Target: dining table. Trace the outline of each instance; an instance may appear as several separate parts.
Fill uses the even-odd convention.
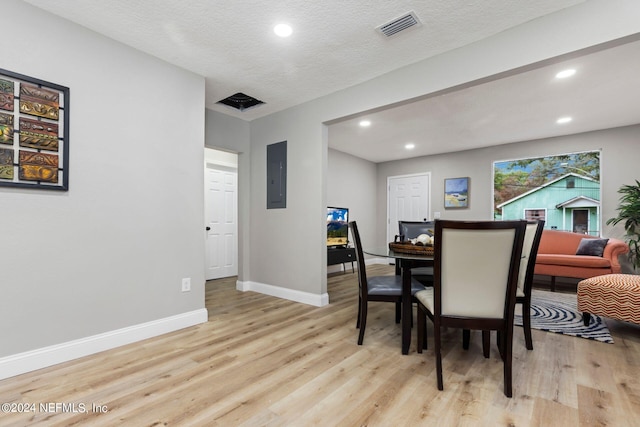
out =
[[[412,317],[413,317],[411,287],[411,272],[412,268],[433,266],[434,260],[434,256],[420,253],[407,253],[394,250],[388,246],[386,247],[363,248],[363,253],[373,256],[394,259],[399,265],[402,277],[402,306],[401,319],[402,341],[402,355],[408,354],[411,341]]]

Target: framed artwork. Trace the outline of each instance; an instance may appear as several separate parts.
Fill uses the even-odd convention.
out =
[[[17,187],[67,191],[69,182],[69,88],[5,70],[0,69],[0,187]]]
[[[459,178],[449,178],[445,179],[444,205],[445,209],[465,208],[469,208],[469,187],[470,177],[461,177]]]

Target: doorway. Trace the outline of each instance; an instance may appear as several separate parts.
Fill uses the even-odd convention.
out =
[[[398,234],[398,221],[418,221],[429,220],[430,206],[430,173],[422,174],[388,177],[388,193],[387,198],[388,202],[388,206],[387,242],[392,242],[396,234]]]
[[[573,224],[572,229],[573,233],[588,234],[589,230],[588,224],[589,222],[589,210],[575,209],[572,212],[572,218]]]
[[[205,149],[205,220],[206,238],[205,279],[210,280],[238,275],[238,222],[237,203],[238,193],[237,155],[212,149]]]

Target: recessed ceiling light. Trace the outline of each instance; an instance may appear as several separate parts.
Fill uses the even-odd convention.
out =
[[[371,125],[371,122],[368,120],[363,120],[359,122],[359,125],[362,127],[367,127]]]
[[[415,144],[413,143],[408,143],[405,145],[405,149],[410,150],[414,149],[415,148]]]
[[[567,78],[573,76],[576,72],[576,70],[574,69],[567,69],[557,73],[555,77],[559,79]]]
[[[558,119],[557,119],[556,123],[561,124],[563,124],[568,123],[572,121],[572,117],[568,117],[568,116],[566,117],[562,117]]]
[[[292,28],[290,25],[286,24],[279,24],[274,27],[274,33],[279,36],[282,37],[287,37],[291,35],[292,33]]]

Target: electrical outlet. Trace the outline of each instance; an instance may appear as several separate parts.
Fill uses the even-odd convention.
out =
[[[434,219],[440,219],[441,215],[441,213],[439,212],[434,212]]]
[[[191,287],[190,278],[183,278],[182,281],[182,286],[181,288],[182,292],[187,292],[191,290]]]

